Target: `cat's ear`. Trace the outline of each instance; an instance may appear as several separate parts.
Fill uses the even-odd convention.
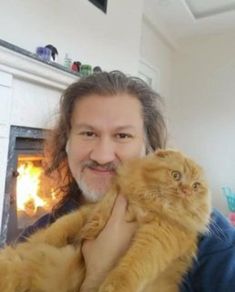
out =
[[[155,151],[155,155],[161,158],[165,158],[165,157],[169,156],[170,152],[170,151],[162,149],[159,149]]]
[[[160,157],[161,158],[165,158],[171,156],[171,155],[176,153],[178,151],[171,149],[159,149],[155,151],[156,156]]]

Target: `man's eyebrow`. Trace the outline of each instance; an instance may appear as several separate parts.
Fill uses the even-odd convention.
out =
[[[76,130],[84,129],[95,130],[95,127],[91,125],[84,123],[80,123],[82,124],[76,124],[71,127],[74,128]],[[132,125],[122,125],[124,126],[119,126],[114,128],[115,131],[120,131],[131,130],[135,130],[136,128]]]
[[[86,128],[87,129],[94,129],[94,127],[88,124],[83,123],[81,124],[76,124],[71,127],[77,130]]]

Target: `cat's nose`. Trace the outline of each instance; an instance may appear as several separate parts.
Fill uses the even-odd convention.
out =
[[[181,190],[183,194],[187,196],[191,195],[191,191],[190,188],[184,185],[181,185]]]

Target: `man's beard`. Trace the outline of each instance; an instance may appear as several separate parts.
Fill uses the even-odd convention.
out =
[[[97,191],[89,187],[83,180],[78,180],[77,183],[79,187],[82,192],[84,198],[86,202],[97,202],[102,198],[106,192],[107,191]]]
[[[111,162],[104,165],[101,165],[94,161],[90,160],[89,160],[82,163],[81,168],[80,176],[76,179],[76,181],[79,187],[82,192],[85,201],[90,202],[97,202],[102,199],[105,194],[108,190],[110,186],[111,182],[111,179],[109,185],[105,186],[104,190],[95,190],[93,186],[89,186],[88,184],[82,176],[82,171],[86,168],[94,168],[98,167],[103,169],[104,170],[112,171],[116,172],[117,166],[115,163]]]

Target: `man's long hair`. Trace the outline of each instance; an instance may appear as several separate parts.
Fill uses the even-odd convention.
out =
[[[110,72],[103,72],[95,73],[87,77],[83,78],[72,84],[65,90],[61,97],[60,104],[59,118],[55,127],[50,133],[45,145],[45,150],[47,161],[46,174],[52,176],[55,174],[57,178],[58,189],[62,195],[61,201],[55,206],[55,210],[59,208],[68,200],[79,201],[81,192],[69,169],[66,151],[66,144],[68,140],[71,129],[71,118],[75,104],[79,100],[93,94],[109,97],[120,94],[128,94],[137,98],[140,102],[142,109],[147,153],[158,148],[165,148],[166,140],[166,127],[162,112],[162,101],[160,96],[154,91],[143,81],[136,77],[130,77],[119,71],[114,71]]]

